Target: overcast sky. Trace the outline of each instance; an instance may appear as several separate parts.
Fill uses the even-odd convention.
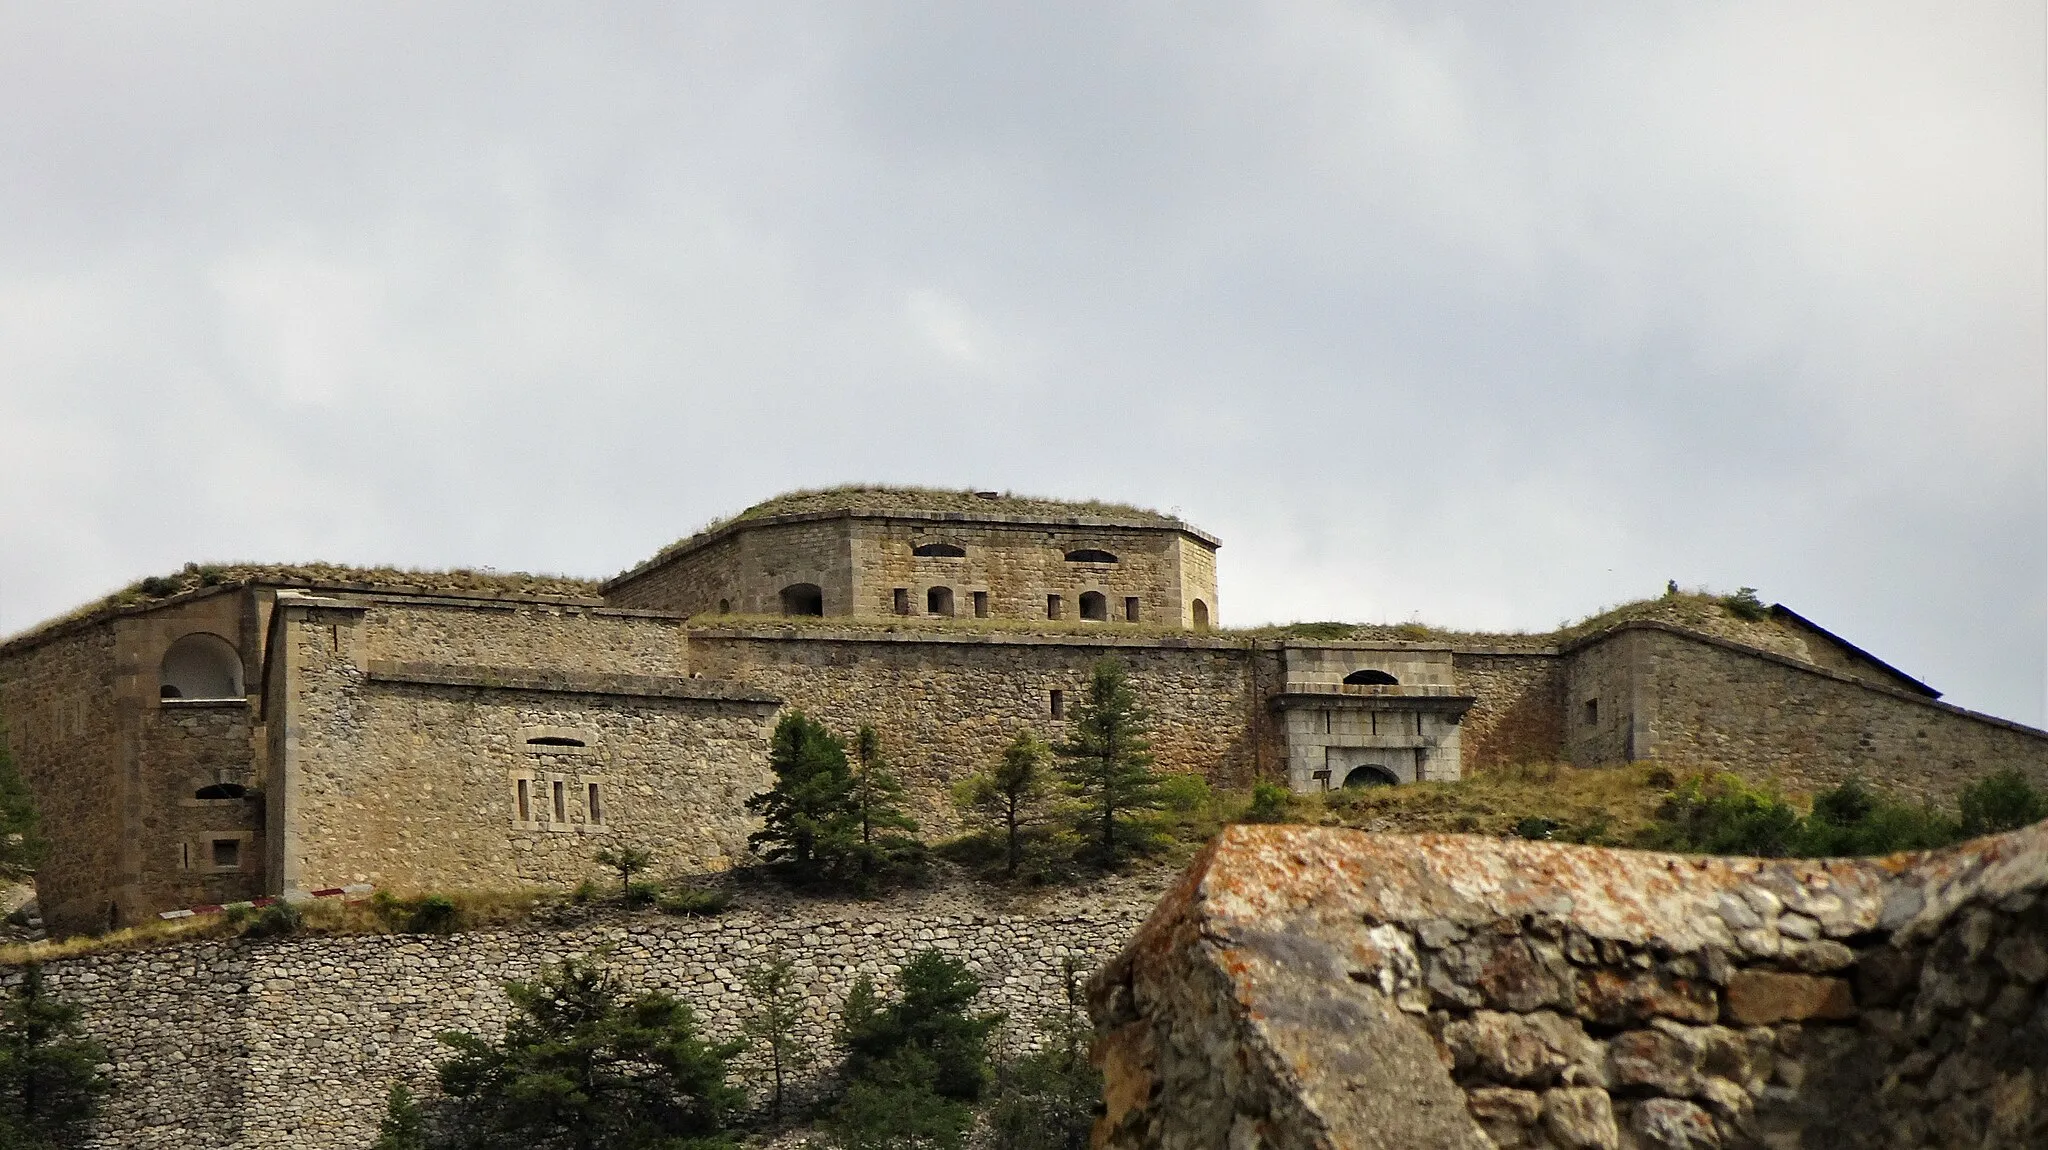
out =
[[[1760,590],[1976,708],[2041,724],[2048,587],[2048,399],[2044,399],[2044,30],[2041,4],[1159,4],[133,5],[3,2],[0,30],[0,633],[188,560],[304,560],[613,574],[715,516],[792,487],[875,480],[1125,500],[1174,510],[1220,537],[1225,623],[1330,618],[1538,630],[1679,583]]]

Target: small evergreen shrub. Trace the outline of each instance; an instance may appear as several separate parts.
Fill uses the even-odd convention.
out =
[[[656,904],[663,913],[680,916],[714,916],[728,908],[732,901],[731,895],[723,891],[684,887],[662,892],[657,896]]]
[[[304,926],[304,916],[296,905],[283,900],[279,900],[254,913],[241,928],[242,937],[255,938],[283,937],[298,933]]]
[[[1255,823],[1279,823],[1289,821],[1292,796],[1286,787],[1270,781],[1260,781],[1254,785],[1251,802],[1244,816],[1244,821]]]
[[[1770,608],[1758,598],[1756,587],[1741,587],[1733,594],[1721,597],[1719,602],[1729,613],[1747,621],[1760,621],[1768,617]]]
[[[2016,767],[1989,776],[1966,788],[1959,797],[1961,819],[1960,832],[1965,838],[2017,829],[2048,818],[2048,796],[2035,788]]]

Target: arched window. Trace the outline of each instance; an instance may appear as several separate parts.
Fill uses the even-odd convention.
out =
[[[240,799],[246,798],[248,794],[247,788],[241,784],[231,783],[216,783],[198,788],[194,794],[194,799],[207,800]]]
[[[1390,770],[1382,766],[1368,764],[1354,768],[1347,773],[1343,783],[1344,787],[1371,787],[1395,785],[1399,783],[1398,777]]]
[[[1105,550],[1095,549],[1078,549],[1065,553],[1065,560],[1074,563],[1103,564],[1113,564],[1118,562],[1118,556]]]
[[[184,636],[171,645],[164,655],[160,668],[160,697],[166,699],[222,700],[243,698],[241,660],[234,647],[219,636],[206,633],[197,633]]]
[[[929,543],[918,546],[913,549],[913,555],[919,557],[937,557],[960,558],[966,555],[965,549],[957,545],[948,543]]]
[[[822,588],[810,583],[800,583],[787,586],[780,593],[782,614],[786,616],[820,616],[824,615]]]
[[[731,612],[730,599],[719,599],[716,611],[720,614],[727,614]]]
[[[1210,614],[1208,606],[1203,600],[1195,599],[1192,605],[1193,624],[1196,629],[1207,629],[1210,624]]]
[[[1363,669],[1351,673],[1344,678],[1343,683],[1347,685],[1398,685],[1398,679],[1388,672],[1377,669]]]
[[[950,587],[936,586],[930,588],[927,593],[927,613],[931,615],[951,617],[955,614],[953,593]]]
[[[1084,620],[1107,621],[1107,599],[1101,592],[1089,591],[1081,594],[1079,598],[1080,617]]]

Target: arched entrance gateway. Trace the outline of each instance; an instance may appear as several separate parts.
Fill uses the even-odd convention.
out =
[[[1350,770],[1345,777],[1342,785],[1347,788],[1389,786],[1398,784],[1401,780],[1389,768],[1374,764],[1369,764],[1356,767]]]
[[[780,593],[782,613],[787,616],[820,616],[824,615],[822,590],[818,585],[810,583],[799,583],[786,586]]]

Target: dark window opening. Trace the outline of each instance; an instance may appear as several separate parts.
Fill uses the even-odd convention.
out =
[[[212,865],[218,869],[231,869],[239,867],[240,841],[236,839],[221,839],[211,841]]]
[[[194,797],[203,800],[242,799],[247,797],[248,791],[244,785],[232,783],[217,783],[201,787],[196,791]]]
[[[520,822],[531,822],[531,784],[529,779],[521,778],[516,781],[516,797],[517,817]]]
[[[816,584],[800,583],[785,587],[780,593],[782,614],[786,616],[822,616],[824,612],[822,590]]]
[[[1196,629],[1207,629],[1210,624],[1210,613],[1207,604],[1199,598],[1193,601],[1192,610],[1193,622]]]
[[[587,814],[588,822],[592,824],[600,824],[603,819],[603,811],[599,783],[592,782],[587,784]]]
[[[909,588],[894,588],[893,595],[893,610],[896,615],[910,615],[910,609]]]
[[[954,596],[950,587],[929,587],[927,594],[927,614],[950,617],[954,615]]]
[[[1119,561],[1116,555],[1105,550],[1088,548],[1069,551],[1064,556],[1066,561],[1076,563],[1105,564],[1114,564]]]
[[[974,617],[979,618],[989,618],[989,593],[985,591],[974,591],[973,595]]]
[[[1101,592],[1083,592],[1079,598],[1080,617],[1085,620],[1100,621],[1107,621],[1107,599]]]
[[[1049,704],[1051,717],[1058,719],[1064,717],[1064,704],[1063,691],[1059,689],[1052,689],[1049,693]]]
[[[1126,597],[1124,601],[1124,617],[1127,622],[1140,622],[1140,599],[1136,597]]]
[[[160,698],[171,699],[183,698],[183,694],[180,688],[171,684],[164,684],[160,686]]]
[[[557,780],[552,783],[553,815],[553,821],[557,823],[567,823],[565,782]]]
[[[920,557],[941,557],[956,558],[965,557],[966,553],[964,548],[954,544],[946,543],[931,543],[918,546],[913,549],[913,555]]]
[[[1345,776],[1343,787],[1372,787],[1398,785],[1399,779],[1390,769],[1375,765],[1364,765],[1353,769]]]
[[[191,869],[191,843],[180,843],[180,868],[186,870]]]
[[[720,614],[726,614],[731,612],[730,599],[721,599],[718,601],[717,612]]]
[[[1062,596],[1050,593],[1047,597],[1047,618],[1054,620],[1062,619],[1064,616]]]
[[[1398,679],[1387,671],[1376,669],[1364,669],[1350,673],[1342,682],[1347,685],[1398,685]]]
[[[1599,719],[1597,698],[1584,701],[1583,708],[1584,724],[1589,725],[1597,725]]]
[[[527,739],[528,746],[561,747],[583,747],[587,744],[582,740],[574,737],[549,735]]]

